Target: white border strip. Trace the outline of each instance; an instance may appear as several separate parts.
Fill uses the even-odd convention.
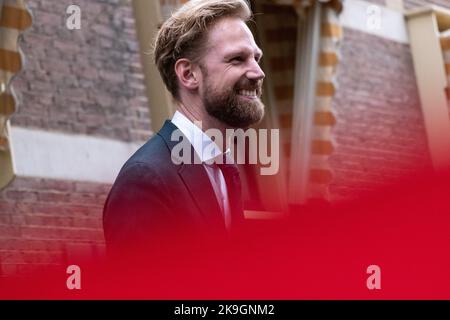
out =
[[[403,13],[376,4],[361,0],[346,0],[343,7],[343,11],[340,16],[340,20],[343,26],[347,28],[356,30],[375,35],[383,38],[402,43],[409,43],[409,40],[406,25]]]
[[[127,159],[138,149],[140,145],[101,138],[79,135],[74,135],[10,126],[9,132],[15,172],[16,176],[22,176],[104,183],[113,183],[120,169]]]

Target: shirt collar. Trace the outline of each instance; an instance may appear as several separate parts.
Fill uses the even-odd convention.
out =
[[[223,154],[229,155],[231,152],[229,148],[223,153],[214,141],[195,124],[186,117],[185,115],[178,111],[176,111],[172,119],[172,123],[179,129],[188,140],[193,147],[196,153],[202,162],[214,162],[213,158],[221,158]]]

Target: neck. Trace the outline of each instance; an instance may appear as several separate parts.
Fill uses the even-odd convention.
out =
[[[227,137],[226,132],[227,127],[224,123],[217,119],[209,115],[206,111],[202,106],[195,107],[194,108],[192,104],[188,106],[182,102],[178,102],[177,111],[181,113],[200,128],[203,132],[207,133],[207,130],[211,129],[215,129],[220,131],[222,135],[224,142],[224,146],[218,146],[221,150],[223,152],[229,148],[230,144],[230,137]],[[197,123],[200,122],[201,126]]]

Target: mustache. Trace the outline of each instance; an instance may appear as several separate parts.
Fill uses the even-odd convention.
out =
[[[253,91],[256,90],[258,94],[262,92],[262,88],[263,80],[252,80],[244,79],[235,85],[235,89],[236,91],[243,90]]]

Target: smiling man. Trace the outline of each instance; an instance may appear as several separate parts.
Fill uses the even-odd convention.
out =
[[[264,74],[259,65],[262,54],[246,24],[251,17],[251,11],[246,0],[191,0],[174,13],[162,26],[156,38],[154,53],[155,62],[166,86],[177,102],[177,109],[171,121],[167,120],[161,130],[133,155],[122,168],[111,190],[104,208],[104,223],[105,237],[108,249],[138,250],[160,245],[162,239],[177,243],[184,243],[193,240],[202,242],[212,238],[225,239],[243,224],[243,216],[240,181],[237,167],[230,162],[229,142],[226,138],[224,145],[217,144],[204,132],[210,129],[218,129],[224,136],[227,129],[246,128],[260,121],[264,115],[264,106],[260,99]],[[174,163],[171,152],[179,140],[174,140],[175,132],[192,147],[192,161]]]

